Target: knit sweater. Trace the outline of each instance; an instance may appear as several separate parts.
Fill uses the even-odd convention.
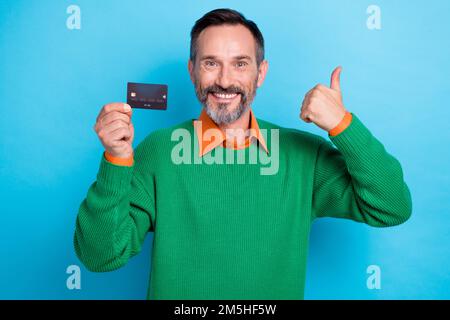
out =
[[[220,146],[212,150],[207,159],[199,158],[197,137],[191,120],[152,132],[135,148],[133,166],[120,166],[107,161],[102,154],[96,181],[91,184],[78,212],[74,241],[76,254],[87,269],[96,272],[112,271],[125,265],[131,257],[139,253],[147,232],[154,232],[151,271],[147,299],[303,299],[309,236],[312,222],[319,217],[332,217],[349,219],[376,227],[386,227],[401,224],[411,216],[412,208],[410,192],[404,180],[401,165],[366,128],[354,113],[352,121],[344,131],[327,139],[301,130],[284,128],[258,118],[259,128],[267,130],[266,142],[271,156],[278,161],[276,171],[272,167],[271,174],[261,174],[268,166],[267,158],[263,164],[262,158],[265,153],[256,143],[245,149],[230,149]],[[261,155],[261,161],[250,163],[251,154]],[[233,156],[234,163],[224,161]],[[192,148],[180,148],[181,143]],[[248,159],[241,164],[236,159]]]

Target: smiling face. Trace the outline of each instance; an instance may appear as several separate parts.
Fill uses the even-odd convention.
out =
[[[256,94],[257,87],[261,86],[267,71],[267,61],[262,61],[258,68],[256,57],[256,42],[251,32],[242,25],[221,25],[208,27],[201,32],[197,40],[197,53],[195,61],[189,61],[189,70],[191,79],[195,86],[196,95],[204,107],[206,112],[217,125],[229,124],[237,120],[248,109]]]

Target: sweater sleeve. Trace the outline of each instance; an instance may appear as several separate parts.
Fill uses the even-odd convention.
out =
[[[126,158],[115,157],[109,153],[110,152],[104,151],[104,155],[105,159],[112,163],[117,165],[128,166],[132,166],[133,162],[133,155],[130,156]]]
[[[78,257],[88,270],[95,272],[103,272],[115,270],[126,264],[130,258],[140,252],[143,242],[148,231],[153,231],[155,210],[154,201],[154,190],[153,183],[148,183],[150,179],[144,179],[143,175],[141,153],[138,146],[135,153],[135,163],[131,166],[117,165],[106,160],[102,153],[101,159],[96,181],[88,189],[86,198],[81,203],[77,216],[74,237],[74,248]]]
[[[384,147],[369,131],[353,113],[352,120],[349,126],[336,136],[328,136],[337,148],[335,148],[329,141],[323,140],[318,149],[314,174],[314,179],[312,209],[312,218],[321,217],[332,217],[349,219],[376,227],[386,227],[400,224],[409,219],[412,211],[412,204],[410,192],[403,178],[403,174],[400,162],[387,152]]]

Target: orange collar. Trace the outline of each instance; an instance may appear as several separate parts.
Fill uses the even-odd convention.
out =
[[[199,156],[201,157],[221,144],[225,147],[226,137],[224,133],[210,117],[209,117],[204,108],[203,108],[198,120],[194,120],[194,126],[198,137],[199,149]],[[237,145],[235,140],[233,144],[233,149],[241,149],[249,147],[251,143],[254,139],[257,139],[266,152],[268,152],[264,138],[261,133],[256,118],[253,113],[252,109],[250,109],[250,121],[249,136],[243,145]]]

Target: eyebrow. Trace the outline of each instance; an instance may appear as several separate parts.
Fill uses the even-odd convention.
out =
[[[241,55],[233,57],[233,60],[248,60],[252,61],[252,58],[250,56],[246,55]],[[217,60],[217,56],[211,55],[206,55],[200,59],[200,61],[212,59],[213,60]]]

